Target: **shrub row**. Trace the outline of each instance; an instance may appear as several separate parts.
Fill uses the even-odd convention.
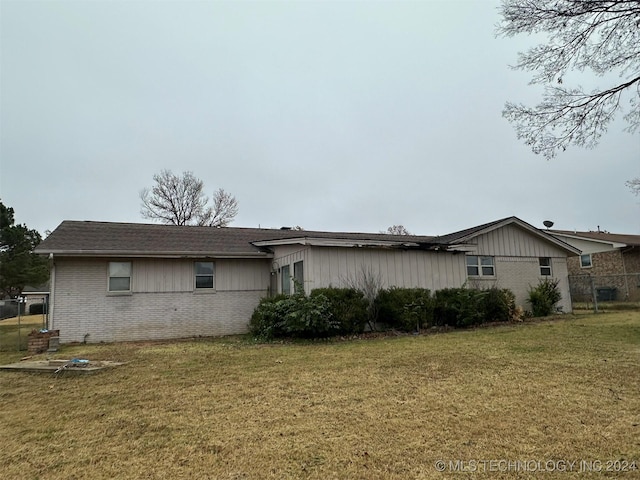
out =
[[[380,291],[375,301],[377,317],[377,321],[388,327],[404,331],[415,331],[420,328],[425,328],[433,325],[433,301],[429,289],[413,288],[394,288],[384,289]]]
[[[486,290],[459,288],[450,288],[437,291],[434,296],[433,324],[439,326],[466,327],[491,322],[503,322],[518,319],[515,302],[515,295],[509,290],[494,287]]]
[[[507,321],[517,318],[515,297],[510,290],[493,288],[485,290],[462,288],[451,288],[437,291],[432,295],[428,289],[395,287],[381,290],[371,305],[360,291],[350,288],[326,288],[314,290],[308,297],[302,291],[288,297],[283,295],[263,299],[253,313],[250,326],[252,334],[262,338],[291,337],[316,338],[342,334],[362,333],[368,325],[373,330],[378,322],[385,327],[409,332],[434,326],[466,327],[494,321]]]

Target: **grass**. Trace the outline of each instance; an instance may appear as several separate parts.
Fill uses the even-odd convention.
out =
[[[42,315],[26,315],[19,318],[17,317],[0,320],[0,352],[5,351],[16,351],[21,350],[26,351],[27,347],[27,335],[34,329],[42,329],[44,324]]]
[[[242,336],[203,341],[65,346],[57,356],[132,362],[91,376],[53,375],[0,372],[0,472],[8,479],[118,479],[123,478],[302,479],[446,479],[455,473],[436,471],[435,462],[490,460],[531,461],[603,461],[640,462],[640,312],[620,312],[600,315],[564,316],[556,320],[421,336],[296,344],[254,344]],[[540,472],[491,471],[491,466],[461,478],[539,478]],[[639,478],[640,470],[624,473],[583,472],[562,472],[561,478]],[[20,354],[0,353],[0,360],[12,360]]]

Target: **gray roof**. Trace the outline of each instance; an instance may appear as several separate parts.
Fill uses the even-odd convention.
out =
[[[574,237],[581,237],[587,239],[616,243],[621,243],[630,246],[640,246],[640,235],[626,234],[616,234],[607,232],[597,231],[582,232],[580,231],[554,230],[548,230],[552,233],[565,236]]]
[[[435,240],[440,243],[447,244],[455,243],[476,235],[486,230],[492,229],[494,227],[498,226],[503,223],[508,223],[512,220],[519,220],[515,217],[509,217],[462,230],[452,233],[436,237]]]
[[[31,285],[25,286],[22,290],[22,294],[48,294],[50,291],[49,286],[49,282],[46,282],[46,283],[34,286],[29,286]]]
[[[511,216],[456,232],[441,236],[436,237],[432,240],[436,243],[442,243],[448,245],[453,245],[467,242],[477,236],[502,227],[506,225],[513,224],[548,242],[553,244],[575,255],[581,253],[578,249],[552,235],[548,231],[539,229],[528,223],[523,221],[515,216]]]
[[[64,221],[35,249],[36,253],[72,256],[152,256],[192,257],[196,256],[213,257],[266,257],[270,255],[269,245],[261,242],[276,242],[280,240],[291,240],[291,243],[306,240],[328,240],[380,247],[430,249],[449,246],[456,250],[455,245],[463,244],[476,236],[509,224],[515,224],[575,254],[579,250],[515,217],[509,217],[499,220],[438,237],[410,235],[393,235],[382,233],[329,232],[285,229],[271,229],[227,227],[223,228],[152,224],[81,221]]]
[[[370,241],[384,241],[411,242],[424,245],[430,243],[432,237],[363,233],[331,232],[227,227],[223,228],[150,224],[98,222],[88,221],[63,221],[47,238],[42,241],[35,251],[40,254],[109,256],[126,255],[154,256],[192,256],[196,255],[240,257],[267,256],[267,252],[251,243],[274,240],[305,238],[309,237],[363,242]]]

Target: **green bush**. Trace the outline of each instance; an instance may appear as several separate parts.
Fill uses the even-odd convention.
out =
[[[494,288],[483,290],[463,288],[450,288],[437,291],[432,295],[428,289],[391,287],[380,291],[375,301],[375,309],[378,313],[377,321],[390,327],[404,331],[413,331],[435,325],[457,327],[466,327],[494,321],[503,322],[515,319],[517,315],[514,295],[510,290]],[[294,337],[313,338],[362,332],[368,320],[369,305],[362,292],[349,288],[324,288],[315,290],[307,297],[301,290],[290,296],[283,295],[263,299],[253,313],[250,325],[251,333],[260,338]]]
[[[295,307],[295,303],[291,297],[286,295],[277,295],[277,296],[266,298],[262,298],[253,313],[250,322],[250,332],[255,336],[267,339],[286,336],[285,319],[290,311]]]
[[[329,300],[323,295],[317,295],[313,297],[308,297],[301,291],[291,296],[281,295],[271,298],[263,298],[254,311],[250,323],[250,332],[255,336],[266,339],[281,337],[292,337],[313,338],[330,336],[338,333],[340,329],[339,323],[332,318]]]
[[[480,300],[480,308],[482,312],[484,322],[504,322],[516,319],[517,315],[516,310],[515,295],[509,289],[500,289],[493,287],[482,291],[483,296]]]
[[[47,312],[47,305],[44,303],[36,303],[38,304],[33,304],[29,305],[29,315],[46,314]]]
[[[384,289],[380,291],[375,301],[377,313],[377,321],[390,327],[405,331],[415,331],[420,328],[426,328],[433,325],[433,303],[429,289],[415,288],[405,288],[393,287],[388,289]]]
[[[509,290],[492,287],[488,289],[450,288],[437,291],[434,296],[434,321],[436,325],[441,326],[446,325],[454,327],[466,327],[491,322],[502,322],[509,321],[519,318],[515,302],[515,295]]]
[[[361,333],[364,329],[366,325],[368,317],[368,304],[362,292],[352,288],[343,288],[327,287],[313,290],[309,296],[313,298],[320,295],[326,297],[329,303],[329,311],[333,321],[338,323],[338,333],[343,334]]]
[[[530,286],[528,302],[531,304],[532,310],[531,314],[535,317],[547,316],[553,313],[557,304],[562,299],[559,287],[558,288],[559,280],[557,279],[543,279],[535,288]]]
[[[291,297],[294,302],[294,307],[288,313],[285,318],[285,331],[290,336],[296,337],[311,338],[326,337],[337,334],[340,330],[340,323],[334,319],[331,313],[330,303],[326,296],[319,294],[312,297],[301,294],[297,294]]]
[[[483,295],[481,290],[462,288],[448,288],[436,291],[434,298],[434,323],[439,326],[464,327],[483,323],[484,317],[481,307],[481,300]]]

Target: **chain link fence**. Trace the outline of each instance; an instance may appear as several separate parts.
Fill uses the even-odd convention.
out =
[[[599,311],[604,309],[609,310],[640,309],[640,273],[632,274],[602,275],[569,275],[569,283],[573,310],[590,310]]]
[[[33,330],[45,329],[47,325],[46,310],[40,309],[41,314],[29,314],[29,310],[24,301],[12,299],[10,300],[0,300],[0,351],[5,352],[27,350],[28,340],[28,335]]]

